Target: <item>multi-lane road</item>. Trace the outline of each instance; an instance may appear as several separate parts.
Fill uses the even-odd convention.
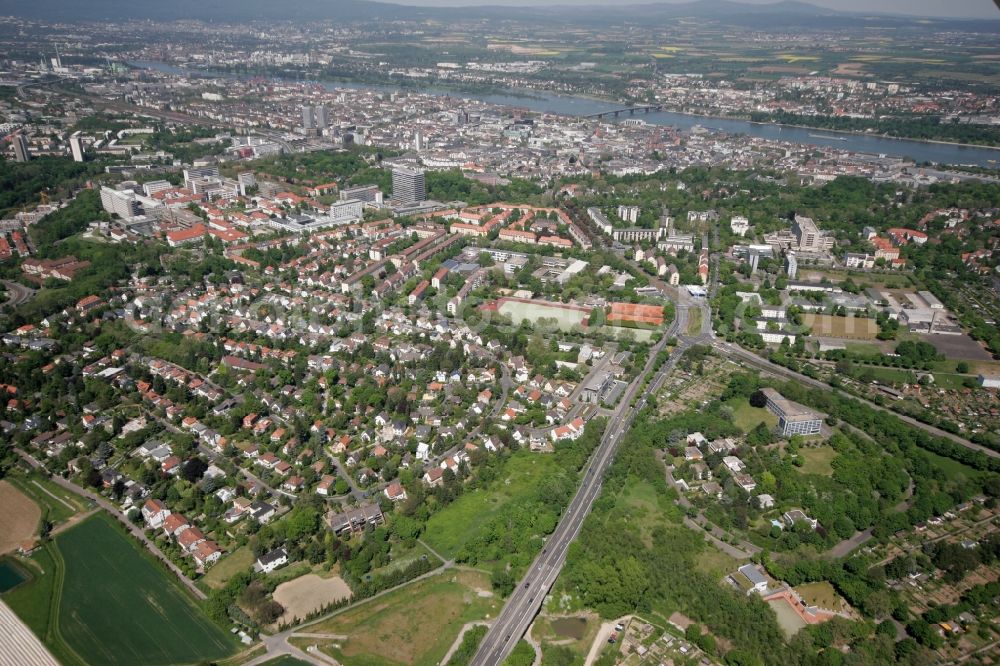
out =
[[[628,431],[636,415],[646,404],[648,397],[657,391],[665,378],[672,371],[683,352],[692,344],[706,342],[711,338],[709,313],[705,304],[701,304],[703,325],[700,334],[693,338],[684,338],[637,399],[645,378],[655,365],[656,359],[670,337],[683,335],[688,323],[688,305],[678,307],[676,318],[659,343],[652,348],[646,366],[629,385],[609,420],[602,440],[584,471],[581,485],[543,549],[511,595],[503,609],[491,625],[471,663],[477,666],[496,666],[508,656],[533,620],[564,565],[568,548],[581,529],[583,522],[600,493],[604,474],[610,465],[618,446]]]

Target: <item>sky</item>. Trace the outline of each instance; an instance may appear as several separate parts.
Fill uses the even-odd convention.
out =
[[[811,4],[837,10],[961,18],[987,18],[1000,19],[1000,10],[993,0],[807,0]],[[427,6],[517,5],[573,5],[596,4],[606,5],[616,0],[385,0],[401,4]],[[653,2],[685,2],[691,0],[618,0],[630,4],[641,4]],[[770,4],[775,0],[737,0],[751,4]]]

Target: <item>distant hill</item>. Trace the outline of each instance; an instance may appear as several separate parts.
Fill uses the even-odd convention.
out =
[[[507,19],[592,25],[596,24],[617,25],[631,23],[668,23],[684,18],[700,19],[721,24],[754,28],[804,28],[831,29],[864,26],[873,27],[946,27],[950,24],[984,32],[1000,32],[1000,21],[970,21],[934,20],[930,23],[910,17],[840,12],[793,0],[767,4],[746,4],[730,0],[697,0],[687,3],[642,3],[619,5],[610,0],[606,5],[574,6],[571,0],[561,5],[540,7],[518,6],[421,7],[360,0],[214,0],[5,0],[0,8],[0,14],[43,20],[83,21],[108,21],[125,19],[172,20],[194,19],[213,22],[270,21],[305,21],[328,20],[348,22],[429,19]]]

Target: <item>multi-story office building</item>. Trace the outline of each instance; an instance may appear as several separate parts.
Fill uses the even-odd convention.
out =
[[[352,199],[356,199],[365,203],[381,205],[384,196],[377,185],[368,185],[344,189],[340,190],[339,198],[344,201]]]
[[[779,427],[783,436],[789,436],[797,434],[804,435],[810,435],[820,433],[824,416],[784,397],[774,389],[768,387],[761,389],[767,400],[766,407],[779,418]]]
[[[797,241],[799,250],[811,252],[819,252],[832,248],[835,239],[821,232],[815,223],[811,218],[796,214],[794,220],[792,231]]]
[[[315,125],[313,113],[313,107],[310,105],[304,105],[302,108],[302,126],[304,130],[311,130],[315,128]]]
[[[329,125],[328,110],[325,105],[319,105],[314,108],[313,119],[316,128],[321,130],[326,129]]]
[[[183,170],[184,182],[185,188],[191,189],[191,183],[196,180],[210,178],[220,178],[219,166],[206,166],[204,167],[195,167]]]
[[[392,198],[397,202],[403,204],[413,204],[426,200],[425,172],[421,169],[398,166],[393,169],[392,175],[393,187]]]
[[[109,213],[118,215],[121,219],[128,220],[143,214],[143,209],[134,192],[116,190],[106,186],[102,186],[101,191],[101,199],[104,209]]]
[[[329,211],[329,215],[336,223],[345,223],[358,221],[363,219],[363,203],[359,200],[353,199],[339,201],[331,205]]]

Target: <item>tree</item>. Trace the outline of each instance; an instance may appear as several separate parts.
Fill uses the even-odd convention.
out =
[[[491,584],[494,590],[502,596],[506,597],[513,591],[517,581],[511,573],[504,565],[494,570],[491,576]]]
[[[749,396],[749,401],[750,405],[757,408],[762,408],[766,407],[767,403],[767,398],[765,394],[761,390],[757,390]]]
[[[199,457],[195,457],[188,460],[184,465],[181,472],[182,478],[194,484],[201,479],[208,467],[207,463]]]

